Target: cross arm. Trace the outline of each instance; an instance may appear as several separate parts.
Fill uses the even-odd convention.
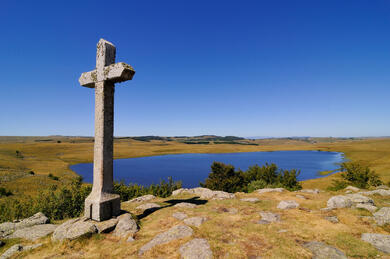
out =
[[[130,80],[132,79],[135,72],[133,68],[129,65],[125,63],[121,62],[104,67],[104,79],[101,81],[109,81],[115,83],[123,82],[124,81]],[[98,82],[97,77],[97,73],[96,68],[95,70],[87,72],[82,73],[79,79],[79,81],[80,85],[91,88],[94,88],[96,82],[97,83]]]

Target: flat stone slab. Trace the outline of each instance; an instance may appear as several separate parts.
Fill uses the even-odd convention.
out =
[[[302,199],[306,200],[307,198],[305,196],[301,195],[296,195],[296,197]]]
[[[179,252],[181,256],[181,258],[186,259],[209,259],[213,258],[213,255],[209,244],[207,240],[205,239],[198,238],[190,241],[184,244],[179,248]]]
[[[116,226],[113,234],[115,235],[113,236],[124,237],[125,237],[129,235],[129,234],[133,234],[137,232],[139,228],[138,227],[137,223],[129,213],[125,213],[127,214],[120,215],[118,218],[118,222]]]
[[[385,253],[389,254],[390,252],[390,235],[379,234],[371,233],[363,233],[361,238],[362,240],[371,244],[379,250]]]
[[[317,242],[313,241],[314,242],[309,242],[303,245],[306,248],[310,250],[313,254],[313,259],[347,259],[346,255],[343,252],[336,248],[321,242]]]
[[[390,223],[390,207],[382,207],[380,210],[373,214],[375,220],[378,225],[381,226]]]
[[[118,220],[117,218],[113,218],[111,219],[99,222],[94,223],[97,229],[98,233],[108,233],[114,230],[118,222]]]
[[[186,219],[188,217],[187,214],[180,212],[176,212],[172,214],[172,217],[177,218],[175,219],[181,220]]]
[[[298,192],[308,193],[315,194],[319,194],[320,192],[320,190],[318,189],[303,189]]]
[[[20,238],[29,240],[34,241],[38,239],[46,236],[54,232],[58,225],[48,224],[43,224],[41,225],[37,225],[17,230],[7,237],[8,238]]]
[[[351,191],[356,192],[360,191],[360,189],[356,187],[352,186],[348,186],[344,189],[347,190]]]
[[[240,201],[249,202],[254,202],[261,201],[257,198],[243,198],[239,200],[242,200]]]
[[[136,206],[136,210],[144,211],[150,209],[155,209],[160,208],[162,207],[158,204],[154,203],[146,203],[141,205],[137,207]]]
[[[141,196],[125,202],[126,203],[142,202],[148,201],[156,198],[156,196],[149,194],[147,195]]]
[[[192,203],[182,202],[176,204],[172,207],[185,208],[194,208],[198,205]]]
[[[327,202],[327,207],[330,208],[349,208],[353,206],[355,206],[359,204],[365,204],[375,206],[374,202],[371,198],[364,196],[360,194],[349,194],[345,195],[339,195],[331,197]]]
[[[155,236],[152,240],[140,248],[139,253],[137,254],[142,255],[149,250],[158,245],[165,244],[171,242],[171,241],[183,238],[192,236],[193,235],[193,231],[190,227],[183,225],[179,225],[173,227],[167,231],[159,234]]]
[[[261,194],[271,192],[282,192],[286,190],[283,188],[262,188],[264,189],[259,189],[254,192],[258,192],[256,193]]]
[[[24,246],[20,244],[15,244],[3,253],[0,257],[0,259],[7,259],[15,255],[20,252],[25,251],[27,251],[38,248],[39,247],[43,245],[41,244],[36,244],[32,245]]]
[[[208,219],[204,217],[192,217],[190,218],[184,219],[183,223],[184,222],[187,225],[198,227],[200,227],[202,223],[206,221]]]
[[[390,190],[382,189],[378,189],[376,190],[361,192],[359,192],[359,194],[366,195],[375,195],[375,194],[383,196],[390,196]]]
[[[262,219],[261,220],[269,222],[278,222],[282,219],[281,218],[280,214],[269,212],[259,212],[260,215]]]
[[[77,219],[72,219],[65,222],[64,223],[57,227],[52,236],[52,240],[55,241],[61,241],[66,239],[69,240],[73,240],[79,238],[83,236],[89,236],[97,232],[96,226],[91,222],[86,219],[75,218]]]
[[[49,222],[49,220],[43,213],[39,212],[32,216],[23,220],[14,222],[7,222],[0,224],[0,237],[3,236],[7,235],[16,230],[36,225],[45,224]]]
[[[338,217],[336,216],[327,216],[323,218],[325,218],[325,219],[333,223],[339,223]]]
[[[225,192],[221,191],[214,191],[207,188],[199,187],[195,188],[189,189],[183,188],[176,190],[172,192],[172,196],[178,195],[180,194],[187,193],[194,194],[200,196],[200,198],[205,199],[213,199],[220,200],[227,199],[231,199],[235,198],[235,194]]]
[[[278,204],[277,208],[280,209],[290,209],[297,208],[299,207],[299,203],[296,202],[292,200],[287,200],[289,201],[282,201]]]
[[[362,204],[360,203],[356,205],[356,208],[364,209],[369,211],[373,213],[378,209],[377,207],[369,204]]]

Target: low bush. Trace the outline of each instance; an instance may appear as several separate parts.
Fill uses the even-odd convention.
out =
[[[355,186],[356,187],[365,189],[371,186],[378,186],[383,184],[383,183],[378,174],[367,166],[363,165],[358,162],[345,162],[341,164],[340,170],[343,172],[339,175],[341,176],[341,180],[339,179],[333,180],[332,186],[328,187],[329,191],[330,190],[336,191],[344,188],[349,185]]]
[[[3,187],[0,187],[0,198],[5,197],[12,195],[12,192],[7,190]]]

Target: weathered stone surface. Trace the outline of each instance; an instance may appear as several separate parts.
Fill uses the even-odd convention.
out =
[[[52,236],[52,240],[55,241],[61,241],[66,239],[69,240],[73,240],[83,236],[89,236],[97,232],[97,229],[95,225],[89,221],[86,221],[85,219],[75,218],[77,219],[72,219],[65,222],[64,223],[57,227]]]
[[[101,38],[97,44],[96,65],[96,69],[82,74],[79,81],[82,86],[91,87],[95,87],[95,127],[94,150],[93,189],[85,201],[85,209],[84,214],[86,218],[90,218],[96,221],[103,221],[109,219],[120,214],[120,199],[119,195],[113,193],[113,127],[114,123],[113,119],[114,97],[114,83],[131,80],[135,72],[132,67],[124,63],[115,63],[116,48],[113,44]]]
[[[296,197],[302,199],[306,200],[307,198],[305,196],[301,195],[296,195]]]
[[[137,223],[129,213],[125,213],[127,214],[120,215],[118,218],[118,223],[116,226],[113,234],[116,236],[121,237],[126,237],[127,235],[136,233],[138,231],[138,227]]]
[[[377,186],[376,189],[381,189],[390,190],[390,187],[386,185],[379,185],[381,186]]]
[[[149,194],[147,195],[141,196],[125,202],[126,203],[141,202],[149,201],[156,198],[156,196]]]
[[[310,250],[313,254],[313,259],[347,259],[346,255],[343,252],[336,248],[325,244],[326,243],[312,241],[314,242],[309,242],[305,244],[304,243],[304,247]]]
[[[356,206],[356,208],[359,208],[367,210],[373,213],[374,212],[377,210],[377,207],[369,204],[359,203]]]
[[[127,242],[134,242],[135,240],[133,236],[129,236],[126,241]]]
[[[213,258],[213,255],[209,244],[207,240],[198,238],[190,241],[182,245],[179,250],[182,259],[209,259]]]
[[[296,202],[292,200],[288,200],[290,201],[282,201],[278,204],[277,208],[280,209],[290,209],[297,208],[299,207],[299,203]]]
[[[188,217],[187,214],[180,212],[176,212],[172,214],[173,217],[179,220],[182,220],[187,218]]]
[[[281,218],[280,214],[269,212],[259,212],[259,213],[262,218],[262,220],[269,222],[278,222],[282,219]]]
[[[361,238],[362,240],[371,244],[379,250],[385,253],[389,254],[390,252],[390,235],[379,234],[371,233],[363,233]]]
[[[118,220],[117,218],[113,218],[111,219],[99,222],[96,222],[95,225],[97,229],[98,233],[108,233],[114,230],[118,222]]]
[[[320,190],[318,189],[303,189],[298,192],[308,193],[315,194],[319,194],[320,192]]]
[[[337,216],[326,216],[325,219],[333,223],[338,223],[339,221]]]
[[[192,217],[190,218],[184,219],[183,223],[184,222],[187,225],[198,227],[200,227],[202,223],[206,221],[208,219],[204,217]]]
[[[349,208],[353,206],[357,206],[357,204],[365,204],[373,206],[375,205],[373,200],[371,198],[364,196],[360,194],[349,194],[347,195],[340,195],[334,196],[329,199],[327,203],[328,208]]]
[[[27,246],[23,246],[20,244],[15,244],[3,253],[0,257],[0,259],[7,259],[17,254],[18,252],[27,251],[38,248],[39,247],[43,245],[41,244],[36,244]]]
[[[215,199],[219,200],[226,199],[231,199],[236,198],[234,194],[221,191],[214,191],[207,188],[197,187],[198,188],[189,189],[183,188],[176,190],[172,192],[172,196],[178,195],[183,193],[187,193],[194,194],[200,196],[200,198],[205,199]]]
[[[144,211],[150,209],[156,209],[162,207],[158,204],[154,203],[146,203],[141,205],[140,204],[137,208],[136,206],[136,210]]]
[[[259,194],[271,192],[282,192],[286,190],[283,188],[262,188],[264,189],[259,189],[254,192],[257,192]]]
[[[381,226],[386,224],[390,223],[390,207],[384,207],[380,209],[380,210],[373,214],[375,220],[377,224]]]
[[[351,191],[356,192],[360,191],[360,189],[356,187],[352,186],[348,186],[344,189],[347,190]]]
[[[192,236],[193,232],[193,231],[190,227],[183,225],[179,225],[173,227],[167,231],[159,234],[155,236],[152,240],[140,248],[139,253],[137,254],[141,255],[143,254],[157,245],[168,243],[174,240],[180,239],[186,237]]]
[[[254,198],[250,197],[251,198],[244,198],[240,199],[241,201],[248,202],[256,202],[260,200],[258,198]]]
[[[7,236],[7,238],[20,238],[27,239],[33,241],[34,241],[42,237],[44,237],[54,232],[57,227],[57,225],[49,224],[40,224],[42,225],[37,225],[25,228],[19,229],[12,233],[11,235]]]
[[[347,208],[351,207],[353,203],[352,202],[349,198],[343,195],[338,195],[330,198],[327,202],[327,207],[330,208]]]
[[[368,195],[372,195],[377,194],[383,196],[390,196],[390,190],[382,189],[378,189],[376,190],[361,192],[359,192],[359,194]]]
[[[194,208],[198,205],[192,203],[182,202],[175,204],[174,207],[183,208]]]
[[[0,236],[5,233],[9,234],[13,231],[20,229],[25,228],[32,226],[41,224],[45,224],[49,222],[49,220],[43,213],[39,212],[28,218],[22,220],[18,222],[7,222],[0,224]]]

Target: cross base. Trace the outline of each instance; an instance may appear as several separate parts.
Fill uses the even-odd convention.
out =
[[[103,221],[111,218],[120,214],[120,196],[116,194],[108,193],[92,193],[85,199],[85,217],[97,221]]]

